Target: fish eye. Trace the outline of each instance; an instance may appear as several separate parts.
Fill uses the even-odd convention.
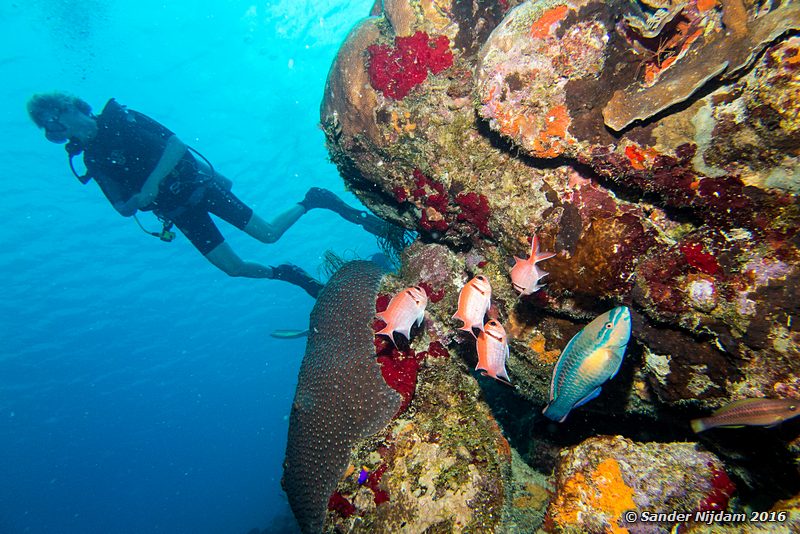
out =
[[[486,278],[482,275],[478,275],[476,278],[479,280],[484,281],[485,279]]]
[[[789,405],[788,408],[788,410],[793,412],[797,410],[797,405]]]
[[[612,329],[613,327],[613,323],[609,322],[608,322],[603,326],[607,329]]]

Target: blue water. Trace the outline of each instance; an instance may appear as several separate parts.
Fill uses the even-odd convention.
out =
[[[98,113],[109,97],[159,120],[208,157],[219,171],[234,180],[234,192],[267,219],[298,200],[311,184],[330,188],[356,204],[326,154],[317,116],[326,75],[338,46],[354,22],[368,13],[373,0],[287,0],[254,3],[237,0],[10,0],[0,3],[0,129],[3,133],[0,270],[3,279],[0,316],[0,533],[241,533],[279,523],[289,512],[280,484],[289,411],[305,341],[270,339],[273,329],[305,327],[313,301],[301,290],[282,282],[229,278],[209,265],[181,235],[170,245],[144,234],[132,221],[116,214],[93,182],[84,187],[69,173],[63,148],[48,142],[28,118],[24,107],[31,93],[63,90],[84,98]],[[223,232],[241,257],[270,264],[293,262],[316,274],[326,248],[348,256],[369,256],[378,250],[373,238],[327,211],[316,210],[305,216],[275,245],[263,245],[221,222]],[[156,230],[156,220],[148,213],[141,221]]]

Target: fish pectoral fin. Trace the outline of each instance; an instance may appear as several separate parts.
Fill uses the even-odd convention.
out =
[[[579,407],[596,398],[601,393],[602,389],[601,387],[597,387],[588,394],[573,405],[573,409]]]
[[[494,377],[497,381],[511,387],[516,387],[510,382],[510,378],[506,375],[499,375]]]
[[[621,367],[623,360],[622,356],[621,358],[620,356],[619,362],[616,367],[610,375],[608,379],[609,380],[613,379],[619,371]]]

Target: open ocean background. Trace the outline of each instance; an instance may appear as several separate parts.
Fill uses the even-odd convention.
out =
[[[165,124],[210,160],[217,170],[234,181],[234,192],[267,219],[300,200],[310,185],[330,188],[354,204],[334,166],[328,162],[318,112],[327,71],[342,40],[355,22],[368,14],[374,0],[284,0],[256,3],[238,0],[6,0],[0,3],[0,129],[3,133],[0,246],[0,339],[0,534],[173,533],[244,533],[255,527],[280,532],[294,525],[280,482],[290,407],[306,341],[270,339],[272,329],[306,327],[313,300],[298,288],[276,281],[230,278],[215,269],[181,235],[169,245],[143,233],[133,220],[118,216],[93,182],[84,187],[71,175],[63,146],[49,143],[29,119],[24,106],[32,93],[64,90],[85,99],[98,113],[110,97]],[[294,262],[316,275],[327,248],[347,257],[368,257],[378,251],[373,237],[327,210],[314,210],[291,228],[278,244],[264,245],[220,222],[223,232],[241,257],[270,264]],[[140,220],[153,230],[161,228],[150,213]]]

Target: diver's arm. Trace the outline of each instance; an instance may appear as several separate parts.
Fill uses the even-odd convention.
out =
[[[137,209],[141,209],[151,204],[158,194],[160,184],[163,180],[175,167],[181,159],[188,148],[177,136],[173,135],[168,140],[163,153],[157,164],[144,183],[140,192],[136,194],[126,203]]]
[[[136,209],[129,205],[123,198],[122,192],[116,181],[101,173],[96,171],[93,176],[95,181],[99,186],[106,197],[115,209],[123,216],[129,217],[135,213]]]

